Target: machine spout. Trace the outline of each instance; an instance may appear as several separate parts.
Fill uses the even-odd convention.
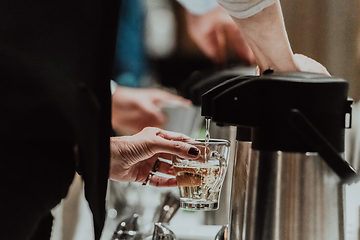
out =
[[[201,111],[201,115],[207,118],[212,118],[213,114],[212,112],[213,108],[213,101],[216,97],[217,96],[227,90],[232,88],[236,85],[249,79],[250,79],[254,78],[251,76],[238,76],[240,77],[235,77],[223,82],[212,88],[203,94],[201,100],[202,106]]]

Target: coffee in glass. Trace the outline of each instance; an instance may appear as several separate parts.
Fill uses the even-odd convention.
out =
[[[173,156],[173,165],[176,175],[176,177],[180,194],[180,207],[184,209],[193,210],[214,210],[218,209],[220,192],[225,176],[227,168],[230,148],[230,142],[226,140],[212,139],[205,141],[205,139],[198,139],[189,143],[200,149],[200,157],[196,159],[184,159],[177,156]]]

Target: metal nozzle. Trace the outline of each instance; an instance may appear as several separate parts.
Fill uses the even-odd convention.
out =
[[[153,240],[177,240],[177,239],[174,233],[166,226],[162,223],[155,223],[154,225]]]

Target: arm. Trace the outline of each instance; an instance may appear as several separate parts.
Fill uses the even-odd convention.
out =
[[[239,28],[254,54],[261,73],[270,68],[276,71],[296,71],[300,70],[293,56],[293,54],[286,31],[279,1],[261,1],[265,3],[260,7],[260,3],[249,8],[238,6],[233,4],[231,5],[227,4],[226,1],[219,1],[226,10],[231,14],[234,21]],[[249,11],[253,8],[253,12]],[[267,4],[271,4],[268,7]]]
[[[303,55],[296,54],[294,55],[289,42],[285,26],[280,3],[279,0],[264,0],[238,1],[218,0],[219,2],[232,17],[234,21],[244,36],[245,39],[253,52],[261,73],[268,69],[271,69],[278,72],[299,71],[315,72],[329,75],[329,74],[325,67],[314,60]]]

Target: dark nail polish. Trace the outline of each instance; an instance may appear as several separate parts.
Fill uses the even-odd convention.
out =
[[[196,156],[199,154],[199,149],[195,148],[190,148],[188,152],[190,154]]]
[[[263,74],[263,75],[270,74],[274,72],[272,69],[268,69],[264,71]]]

